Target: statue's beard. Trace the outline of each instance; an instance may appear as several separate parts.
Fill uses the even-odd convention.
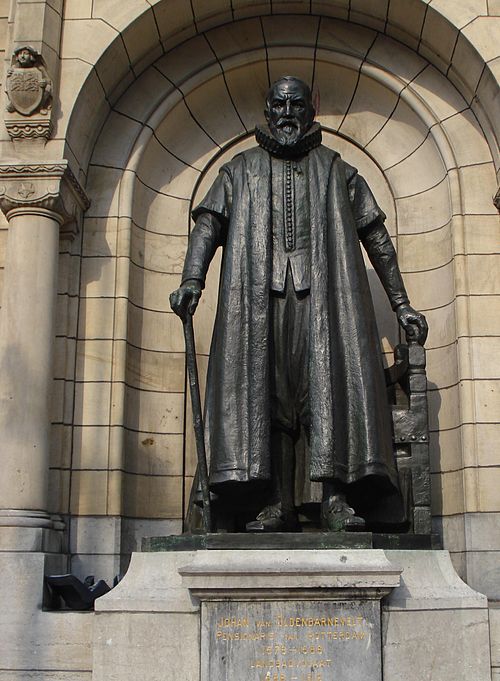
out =
[[[293,119],[280,119],[275,123],[270,123],[269,126],[270,131],[274,138],[283,146],[294,146],[303,136],[307,131],[308,128],[297,121]]]

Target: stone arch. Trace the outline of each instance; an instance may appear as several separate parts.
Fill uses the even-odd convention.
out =
[[[83,227],[82,308],[80,319],[96,317],[85,310],[105,298],[112,320],[103,312],[93,335],[84,336],[82,343],[111,358],[110,371],[96,382],[92,362],[79,367],[80,403],[96,404],[96,414],[106,414],[99,423],[88,422],[76,409],[78,438],[72,461],[84,461],[91,447],[105,463],[106,512],[136,518],[170,518],[163,524],[178,530],[183,497],[192,467],[192,444],[188,440],[182,456],[185,413],[183,349],[179,323],[166,311],[166,293],[176,285],[189,227],[188,211],[193,188],[215,153],[247,134],[262,108],[262,99],[270,79],[288,70],[314,81],[320,96],[320,120],[324,125],[355,143],[348,153],[359,147],[372,157],[383,171],[395,208],[394,235],[397,239],[401,264],[413,302],[430,316],[429,377],[436,387],[431,392],[436,514],[462,513],[465,505],[459,475],[463,462],[461,426],[465,409],[459,398],[459,368],[465,361],[456,351],[457,337],[469,335],[457,315],[457,274],[463,266],[464,213],[472,212],[493,185],[492,157],[473,112],[454,86],[421,56],[383,34],[366,27],[331,18],[270,16],[244,19],[195,35],[158,59],[135,79],[114,103],[93,150],[88,172],[88,191],[94,201]],[[208,350],[208,316],[200,313],[201,363]],[[450,476],[457,494],[439,493]],[[479,166],[488,180],[482,187],[473,174]],[[79,513],[79,487],[73,484],[74,510]],[[84,295],[98,282],[102,296]],[[169,396],[170,406],[165,410],[165,395]],[[284,39],[281,26],[289,28]]]
[[[311,3],[307,0],[289,2],[264,0],[257,2],[219,0],[211,3],[192,3],[192,7],[179,0],[161,0],[145,7],[137,2],[124,7],[119,0],[94,5],[90,18],[66,19],[62,47],[62,77],[73,81],[77,88],[61,97],[62,119],[59,124],[59,137],[66,135],[66,155],[84,171],[98,132],[110,109],[132,82],[156,59],[193,36],[244,18],[267,16],[281,17],[285,14],[334,18],[377,31],[395,39],[415,51],[449,78],[476,113],[482,124],[498,166],[498,85],[495,76],[494,29],[485,3],[483,11],[460,3],[450,3],[445,0],[394,0],[378,3],[352,3],[345,0]],[[89,41],[81,39],[87,33]],[[489,33],[491,41],[484,40]],[[99,99],[102,105],[94,106]]]

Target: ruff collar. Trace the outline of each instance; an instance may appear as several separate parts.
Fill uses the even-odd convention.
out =
[[[256,126],[255,133],[256,140],[258,144],[272,155],[279,158],[297,158],[306,155],[310,151],[321,144],[322,138],[321,128],[320,124],[315,122],[303,137],[299,139],[297,143],[291,146],[280,144],[271,134],[268,126]]]

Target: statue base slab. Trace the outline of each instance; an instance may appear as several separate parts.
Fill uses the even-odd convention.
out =
[[[447,551],[425,550],[255,548],[239,549],[213,549],[134,552],[127,574],[113,590],[95,602],[93,661],[93,681],[157,681],[161,679],[216,681],[235,677],[240,681],[328,681],[333,678],[369,681],[453,681],[460,678],[490,681],[489,631],[487,598],[469,588],[455,573]]]
[[[237,550],[260,549],[264,550],[279,549],[389,549],[411,550],[424,549],[441,549],[441,538],[435,534],[408,534],[357,532],[303,532],[301,533],[220,533],[176,535],[142,538],[142,552],[209,550],[225,549]]]

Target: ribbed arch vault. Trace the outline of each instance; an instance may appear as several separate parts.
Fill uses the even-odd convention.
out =
[[[215,0],[209,3],[199,0],[188,3],[183,0],[161,0],[145,3],[141,0],[124,4],[121,0],[108,0],[92,4],[91,17],[85,24],[66,20],[62,48],[62,77],[72,80],[79,71],[74,62],[78,61],[90,65],[85,82],[60,103],[63,115],[58,131],[61,138],[65,135],[67,156],[85,171],[96,136],[110,109],[138,76],[159,57],[193,37],[245,18],[276,17],[279,35],[287,36],[285,14],[294,14],[304,18],[337,18],[356,26],[365,27],[394,38],[414,51],[448,77],[480,118],[498,167],[498,145],[500,112],[498,101],[498,86],[495,76],[496,62],[494,24],[488,21],[486,2],[482,13],[472,4],[442,0],[383,0],[376,2],[361,0],[314,0],[263,0],[259,2],[244,0]],[[251,39],[237,34],[222,50],[234,54],[251,49]],[[265,46],[287,41],[262,30]],[[207,57],[215,62],[221,56],[215,51]],[[101,95],[100,106],[93,106],[97,94]],[[491,32],[491,45],[485,39],[485,33]],[[321,38],[318,33],[316,44],[321,48]],[[343,47],[349,52],[351,46],[347,44]],[[86,31],[90,40],[83,40]]]

